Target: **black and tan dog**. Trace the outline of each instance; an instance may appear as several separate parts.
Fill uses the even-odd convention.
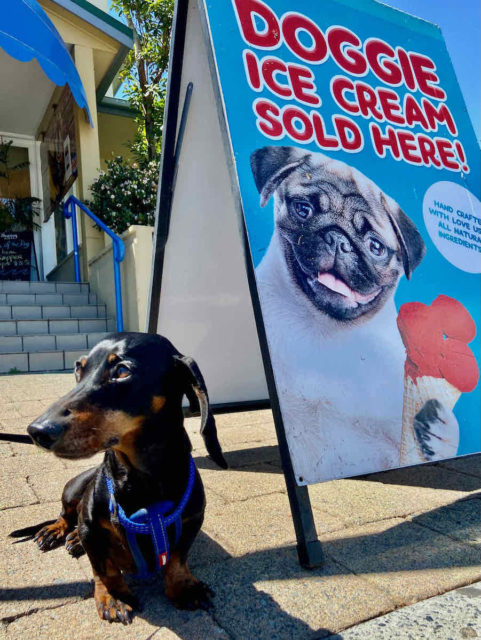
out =
[[[57,521],[40,529],[34,538],[43,551],[64,544],[73,557],[86,552],[92,565],[95,587],[94,596],[99,616],[103,619],[130,624],[135,602],[121,574],[136,572],[136,565],[122,527],[110,508],[106,477],[113,483],[115,499],[127,515],[161,500],[167,500],[177,505],[185,492],[189,474],[191,444],[183,425],[182,398],[186,394],[192,408],[201,408],[202,433],[210,456],[220,467],[227,467],[220,447],[204,381],[195,361],[181,355],[166,338],[156,335],[133,333],[109,335],[76,364],[75,373],[78,384],[28,427],[28,433],[37,444],[63,458],[79,459],[105,450],[104,462],[97,467],[84,472],[67,483],[62,496],[62,511]],[[182,530],[178,542],[174,545],[174,534],[168,530],[171,552],[165,568],[165,586],[166,594],[178,608],[206,608],[209,604],[210,589],[189,572],[187,554],[203,522],[205,503],[203,486],[197,470],[192,491],[182,515]],[[148,538],[141,546],[150,569],[156,568],[156,560],[151,542]]]

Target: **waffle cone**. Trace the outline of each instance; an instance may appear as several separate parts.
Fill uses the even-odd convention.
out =
[[[404,390],[402,424],[401,459],[402,464],[416,463],[424,460],[414,430],[414,419],[416,415],[423,407],[428,400],[435,399],[439,401],[447,408],[452,410],[461,394],[459,390],[443,378],[438,378],[430,376],[423,376],[413,380],[409,375],[404,378]]]

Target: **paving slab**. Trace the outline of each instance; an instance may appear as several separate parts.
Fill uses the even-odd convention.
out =
[[[277,445],[263,443],[260,447],[254,443],[245,443],[235,445],[230,451],[227,447],[224,452],[225,458],[230,468],[237,468],[251,466],[261,463],[266,463],[280,465],[280,457]],[[218,467],[205,455],[203,451],[199,451],[193,453],[197,466],[201,469],[218,469]]]
[[[202,478],[204,485],[210,488],[214,492],[220,495],[227,501],[235,502],[244,500],[263,495],[286,492],[286,486],[283,474],[279,473],[277,468],[265,463],[261,463],[251,467],[246,467],[225,470],[219,469],[202,469]]]
[[[90,457],[76,460],[66,459],[60,459],[61,463],[67,471],[71,472],[71,478],[78,474],[82,472],[83,470],[97,466],[102,463],[104,456],[104,452],[100,452]]]
[[[261,640],[310,638],[316,631],[316,637],[323,637],[333,631],[349,626],[355,622],[394,608],[394,604],[387,594],[375,586],[351,574],[333,561],[328,561],[322,569],[311,571],[303,570],[298,563],[295,547],[266,550],[252,553],[210,566],[203,567],[197,574],[215,590],[213,617],[232,638],[240,640],[255,639]]]
[[[240,412],[224,413],[216,415],[216,421],[219,428],[237,427],[242,428],[245,426],[256,424],[273,425],[273,419],[272,412],[269,408],[262,410],[242,411]]]
[[[481,551],[468,544],[461,543],[430,529],[402,519],[397,518],[321,535],[325,553],[356,574],[375,584],[386,591],[398,606],[403,606],[476,581],[481,577]]]
[[[281,546],[295,541],[295,535],[293,522],[289,514],[289,505],[287,495],[283,493],[274,493],[224,505],[210,504],[205,515],[203,531],[227,549],[232,555],[239,556],[254,551]],[[318,530],[319,534],[341,529],[345,526],[342,521],[334,516],[324,513]]]
[[[51,505],[36,505],[25,507],[5,510],[0,513],[0,556],[2,560],[0,567],[0,582],[2,586],[0,593],[0,619],[12,619],[18,616],[84,598],[92,592],[90,577],[85,574],[78,562],[70,557],[62,547],[46,553],[41,552],[33,541],[17,542],[7,535],[14,530],[52,519]]]
[[[481,478],[481,455],[477,454],[479,455],[469,456],[449,461],[442,463],[442,465],[448,468],[464,473],[468,473]]]
[[[4,442],[5,441],[0,441],[0,458],[12,457],[14,454],[10,443]]]
[[[38,499],[31,487],[28,484],[26,478],[19,476],[15,476],[7,478],[2,476],[2,480],[0,482],[0,511],[6,509],[34,504],[38,502]],[[5,462],[10,460],[13,458],[4,458],[1,463],[3,467]]]
[[[471,544],[481,549],[481,502],[477,499],[467,499],[444,507],[415,516],[413,519],[418,525],[422,525],[439,532],[451,538],[467,543]]]
[[[480,484],[477,478],[439,467],[422,467],[414,469],[407,469],[368,476],[361,479],[344,479],[311,486],[309,493],[317,522],[319,510],[326,511],[342,519],[347,525],[360,524],[393,517],[404,517],[413,513],[452,503],[479,490]]]
[[[98,618],[93,598],[43,611],[33,615],[25,616],[11,623],[6,630],[5,638],[9,640],[51,640],[63,638],[74,638],[78,640],[194,640],[228,640],[228,636],[219,628],[208,614],[203,612],[179,612],[160,594],[153,594],[147,601],[143,600],[143,611],[137,615],[130,626],[109,623]]]
[[[10,477],[14,476],[26,478],[29,476],[41,475],[49,471],[65,471],[65,468],[60,459],[52,454],[32,445],[26,444],[25,447],[35,455],[14,456],[3,461],[1,471],[3,477]]]
[[[328,640],[446,640],[467,640],[481,637],[481,582],[476,585],[463,588],[426,600],[358,625],[341,633],[329,636]]]
[[[67,482],[80,472],[79,468],[75,470],[69,469],[65,469],[62,465],[53,471],[49,471],[42,473],[35,473],[29,474],[28,483],[39,500],[44,503],[50,502],[58,503],[58,511],[60,508],[60,502],[63,489]]]
[[[477,477],[466,477],[465,468],[474,458],[459,459],[459,465],[457,469],[453,469],[444,464],[427,464],[388,471],[369,475],[364,477],[370,480],[393,486],[427,488],[436,489],[442,491],[454,491],[469,492],[481,489],[481,479]],[[481,458],[478,454],[477,459]]]
[[[219,440],[224,451],[228,451],[235,450],[239,444],[243,444],[248,443],[252,446],[261,446],[267,444],[276,445],[277,443],[275,432],[261,424],[244,426],[242,429],[234,427],[226,428],[217,427]],[[186,429],[192,444],[194,450],[205,453],[205,445],[202,437],[199,432],[199,420],[197,419],[195,425],[192,422],[193,418],[189,418],[185,422]]]

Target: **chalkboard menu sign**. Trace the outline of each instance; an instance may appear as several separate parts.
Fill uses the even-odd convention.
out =
[[[0,234],[0,280],[30,280],[30,276],[32,265],[32,256],[33,234],[31,231],[25,231],[11,232],[7,231]]]

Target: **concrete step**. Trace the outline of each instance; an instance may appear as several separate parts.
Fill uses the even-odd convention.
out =
[[[86,353],[105,337],[106,333],[102,332],[94,332],[90,333],[54,334],[0,336],[0,354],[29,352],[33,353],[60,350],[82,350]]]
[[[13,319],[22,320],[29,320],[67,318],[104,318],[106,315],[106,305],[36,305],[32,304],[24,305],[7,305],[0,305],[0,320],[9,320]]]
[[[93,293],[4,293],[0,293],[0,305],[80,305],[97,304],[97,296]]]
[[[112,323],[108,324],[109,318],[88,317],[71,318],[39,319],[32,319],[22,320],[18,319],[0,320],[0,336],[28,336],[51,334],[69,334],[99,332],[107,332]]]
[[[19,294],[42,293],[47,294],[62,293],[74,294],[89,293],[89,284],[85,282],[80,283],[74,282],[46,282],[42,281],[38,282],[18,281],[0,280],[0,293],[14,293]]]
[[[0,353],[0,373],[24,372],[37,372],[54,371],[73,370],[75,361],[85,354],[85,350],[64,350],[60,351],[27,352],[15,353]]]

